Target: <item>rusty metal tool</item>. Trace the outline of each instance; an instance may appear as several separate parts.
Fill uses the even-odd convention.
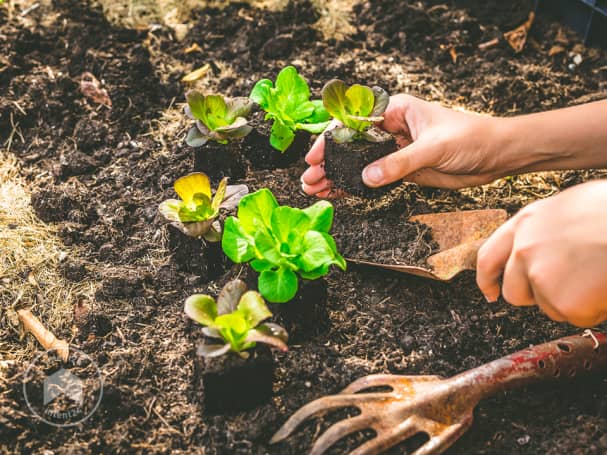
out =
[[[440,454],[452,445],[472,424],[474,407],[481,400],[502,391],[541,381],[553,381],[607,369],[607,335],[587,330],[581,335],[570,336],[525,349],[447,379],[436,376],[405,376],[381,374],[362,377],[348,386],[339,394],[318,399],[300,408],[271,439],[272,444],[287,438],[302,422],[313,416],[344,407],[357,407],[361,414],[335,423],[317,439],[311,451],[311,455],[320,455],[342,438],[350,434],[366,429],[373,429],[377,435],[352,451],[349,455],[362,455],[377,454],[420,432],[428,434],[429,440],[415,451],[414,455]],[[376,387],[389,387],[392,391],[359,393]]]
[[[427,262],[431,268],[427,268],[394,263],[380,263],[353,258],[345,258],[350,262],[393,270],[442,281],[448,281],[463,270],[476,270],[476,257],[478,250],[482,244],[507,218],[507,211],[500,209],[488,209],[418,215],[411,217],[408,221],[417,221],[430,227],[432,238],[438,243],[439,251],[428,258]]]

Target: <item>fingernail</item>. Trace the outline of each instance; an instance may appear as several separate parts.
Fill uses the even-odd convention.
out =
[[[490,296],[484,295],[484,297],[488,304],[489,303],[493,303],[497,302],[497,299],[492,298],[488,297]]]
[[[378,166],[367,166],[363,171],[363,181],[373,184],[380,184],[383,179],[383,173],[382,169]]]

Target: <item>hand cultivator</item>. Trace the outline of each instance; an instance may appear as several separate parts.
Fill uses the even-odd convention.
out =
[[[430,227],[433,240],[439,244],[439,252],[429,257],[426,262],[433,268],[427,268],[398,264],[387,264],[349,258],[347,260],[354,263],[374,266],[447,282],[463,270],[476,270],[476,257],[478,250],[482,244],[507,218],[507,213],[501,209],[488,209],[486,210],[477,210],[418,215],[411,217],[408,221],[417,221]]]
[[[555,380],[607,369],[607,335],[588,330],[582,335],[571,336],[528,348],[447,379],[436,376],[422,376],[372,375],[361,378],[351,384],[339,394],[318,399],[299,409],[272,438],[271,442],[276,443],[288,437],[299,425],[310,417],[340,408],[355,407],[362,411],[359,415],[336,423],[318,438],[311,451],[313,455],[322,454],[336,442],[347,435],[366,429],[373,429],[377,436],[352,451],[351,455],[377,454],[420,432],[427,433],[430,439],[416,451],[414,455],[440,454],[452,445],[472,424],[474,407],[481,400],[502,391],[545,380]],[[368,388],[391,387],[391,392],[378,392],[360,393]]]

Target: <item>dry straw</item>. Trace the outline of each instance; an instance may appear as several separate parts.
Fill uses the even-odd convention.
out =
[[[48,329],[59,335],[69,337],[74,304],[81,302],[92,305],[96,286],[94,282],[87,280],[77,283],[66,281],[60,271],[61,263],[71,257],[77,255],[77,251],[70,250],[64,246],[56,231],[56,227],[47,225],[37,218],[31,206],[27,183],[20,174],[18,165],[14,156],[0,151],[0,359],[16,359],[28,354],[31,349],[39,349],[34,340],[28,337],[27,342],[20,339],[22,334],[18,324],[16,310],[23,308],[31,308]]]

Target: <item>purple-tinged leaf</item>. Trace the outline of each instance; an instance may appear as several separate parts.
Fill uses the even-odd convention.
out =
[[[241,297],[246,292],[247,286],[242,280],[237,279],[229,282],[224,286],[219,295],[217,301],[217,313],[220,315],[229,314],[236,310]]]
[[[225,345],[217,344],[204,344],[202,343],[198,345],[197,354],[206,358],[213,358],[218,357],[227,353],[230,351],[230,344],[223,344]]]

